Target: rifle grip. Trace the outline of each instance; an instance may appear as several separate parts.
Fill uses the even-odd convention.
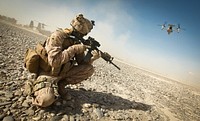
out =
[[[93,55],[92,54],[91,52],[92,50],[93,49],[89,49],[85,57],[84,58],[84,62],[87,62],[88,63]]]

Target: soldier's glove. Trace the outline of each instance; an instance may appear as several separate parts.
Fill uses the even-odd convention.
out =
[[[102,56],[101,55],[100,51],[95,50],[91,50],[93,51],[91,52],[93,56],[92,56],[91,60],[93,61],[98,59]]]

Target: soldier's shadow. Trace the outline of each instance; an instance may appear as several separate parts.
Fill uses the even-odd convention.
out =
[[[63,113],[64,114],[82,114],[83,104],[88,103],[92,105],[92,106],[88,108],[92,108],[95,106],[108,110],[114,110],[112,111],[119,110],[125,110],[132,109],[146,111],[150,109],[151,107],[152,106],[139,102],[132,101],[125,99],[121,98],[121,97],[106,93],[101,92],[89,91],[82,89],[78,90],[74,90],[70,89],[68,91],[72,98],[71,100],[65,101],[61,99],[58,100],[58,102],[61,102],[61,105],[56,105],[56,103],[48,108],[47,107],[47,111],[56,113],[57,114]]]

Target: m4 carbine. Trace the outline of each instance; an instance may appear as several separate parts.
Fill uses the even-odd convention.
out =
[[[84,59],[85,62],[89,62],[89,61],[93,55],[92,54],[91,52],[94,50],[97,50],[95,51],[100,52],[101,57],[107,62],[113,65],[118,69],[120,70],[120,69],[117,65],[112,62],[114,58],[110,56],[111,55],[106,52],[103,52],[97,48],[100,47],[100,43],[93,38],[92,37],[88,37],[88,39],[85,39],[79,35],[80,34],[75,31],[73,31],[71,35],[72,35],[74,40],[78,43],[81,43],[90,47],[89,49],[88,47],[88,51]]]

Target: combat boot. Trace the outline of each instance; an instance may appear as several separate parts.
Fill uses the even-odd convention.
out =
[[[67,89],[65,88],[67,84],[65,81],[66,80],[60,80],[58,83],[58,93],[60,94],[61,98],[62,98],[66,100],[71,100],[72,97],[71,96],[67,91]]]

